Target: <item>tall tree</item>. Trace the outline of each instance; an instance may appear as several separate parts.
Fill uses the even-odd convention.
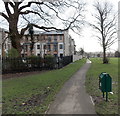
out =
[[[85,52],[83,48],[80,48],[79,51],[80,55],[82,55],[82,59]]]
[[[80,29],[80,26],[79,26],[83,21],[84,16],[82,14],[84,10],[84,4],[77,0],[66,0],[50,2],[40,0],[36,0],[28,2],[25,0],[2,0],[4,4],[6,12],[0,12],[0,15],[8,22],[9,26],[9,37],[10,37],[13,48],[17,49],[20,55],[21,51],[21,48],[20,41],[23,36],[25,32],[29,27],[29,24],[28,24],[19,30],[18,27],[21,17],[22,17],[29,23],[33,26],[40,29],[47,31],[54,30],[67,30],[71,28],[74,32],[75,31]],[[54,23],[55,19],[56,17],[60,22],[61,20],[63,25],[64,23],[64,27],[62,28],[57,28],[57,27],[52,25]],[[73,10],[71,11],[75,13],[71,13],[67,18],[67,15],[63,17],[61,12],[62,12],[69,9],[71,6]],[[32,17],[33,20],[35,18],[34,22],[31,23],[29,19]],[[30,16],[30,18],[26,18],[25,14]],[[41,25],[40,23],[34,23],[38,21],[38,20],[41,21]],[[37,19],[36,17],[32,15],[35,15],[37,16]],[[33,14],[31,15],[28,14]],[[50,23],[51,25],[49,25]]]
[[[98,31],[98,35],[96,36],[98,39],[100,43],[103,48],[103,63],[108,63],[108,60],[106,56],[106,52],[108,48],[116,42],[117,38],[116,23],[116,17],[114,13],[113,15],[112,9],[113,11],[113,7],[110,3],[106,2],[104,2],[102,3],[98,2],[94,4],[94,6],[96,13],[94,16],[96,20],[96,23],[92,24],[90,24],[94,29]]]

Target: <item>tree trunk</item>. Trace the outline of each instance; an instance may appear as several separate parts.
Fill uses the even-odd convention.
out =
[[[106,56],[106,50],[105,39],[103,31],[103,23],[102,21],[101,27],[102,31],[102,35],[103,45],[103,64],[107,64],[108,62],[108,60]]]
[[[103,50],[103,64],[107,64],[108,62],[108,60],[106,56],[106,49],[104,45]]]
[[[30,52],[32,57],[33,54],[34,56],[33,52],[34,44],[35,44],[33,35],[30,35],[31,39]]]
[[[18,52],[20,57],[21,54],[21,50],[23,50],[21,48],[20,39],[19,35],[17,35],[11,34],[10,39],[11,39],[12,47],[16,49]]]
[[[2,44],[2,57],[6,57],[5,56],[4,44]]]
[[[21,47],[20,40],[22,36],[19,34],[17,26],[18,20],[18,15],[17,14],[15,15],[11,15],[9,22],[9,31],[10,35],[9,35],[12,45],[13,48],[17,49],[17,50],[19,54],[20,57],[21,55],[21,49],[22,51]]]

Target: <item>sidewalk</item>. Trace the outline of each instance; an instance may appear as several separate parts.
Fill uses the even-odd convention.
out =
[[[91,97],[86,93],[85,88],[85,84],[84,86],[86,73],[89,68],[91,64],[90,63],[92,62],[87,62],[90,60],[87,60],[86,64],[77,72],[72,76],[70,80],[67,81],[61,90],[56,96],[55,101],[53,101],[53,102],[50,106],[48,111],[47,114],[96,114],[94,108],[94,104],[92,100],[92,97]]]

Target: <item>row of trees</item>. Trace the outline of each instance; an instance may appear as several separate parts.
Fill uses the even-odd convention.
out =
[[[82,2],[78,0],[61,0],[49,2],[47,1],[36,0],[28,2],[25,1],[27,0],[2,0],[4,4],[5,10],[5,12],[0,12],[0,14],[7,22],[9,26],[9,37],[12,43],[13,48],[17,49],[17,50],[20,56],[21,51],[21,47],[20,43],[21,39],[25,33],[30,27],[34,27],[46,31],[56,30],[65,31],[69,29],[70,29],[76,33],[79,34],[81,30],[81,28],[84,23],[84,19],[85,3]],[[112,11],[112,6],[107,2],[106,1],[103,5],[99,2],[98,2],[94,4],[95,10],[96,8],[96,13],[94,16],[97,22],[93,24],[89,23],[89,25],[93,27],[94,29],[98,31],[98,35],[100,35],[96,37],[99,39],[100,43],[103,48],[103,54],[104,52],[103,59],[103,63],[108,63],[106,56],[106,51],[116,40],[117,39],[116,34],[115,24],[117,23],[115,21],[116,17],[112,15],[114,14],[111,15]],[[62,27],[57,28],[54,24],[55,21],[59,21],[62,26]],[[64,12],[69,11],[71,8],[71,15],[67,15],[68,13],[64,15]],[[18,28],[21,22],[24,22],[24,27]],[[31,20],[31,17],[35,18]],[[32,38],[31,36],[31,41],[33,41]]]

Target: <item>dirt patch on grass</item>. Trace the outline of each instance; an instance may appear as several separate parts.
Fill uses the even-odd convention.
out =
[[[20,105],[21,107],[28,106],[40,106],[40,103],[41,105],[47,96],[48,96],[49,92],[50,91],[46,92],[45,93],[41,95],[42,94],[34,95],[28,100],[29,101],[24,102]]]
[[[17,113],[22,112],[23,114],[30,113],[30,114],[33,113],[40,113],[40,109],[44,109],[43,105],[45,101],[45,100],[50,93],[51,91],[49,89],[45,89],[44,93],[35,95],[33,95],[29,98],[27,98],[29,99],[24,101],[20,98],[21,99],[17,98],[13,99],[8,101],[11,102],[12,106],[11,104],[11,110],[13,113]],[[3,114],[6,114],[7,112],[6,105],[4,101],[3,106]]]
[[[99,104],[100,102],[104,101],[104,98],[100,96],[92,96],[93,98],[93,100],[95,104]]]

